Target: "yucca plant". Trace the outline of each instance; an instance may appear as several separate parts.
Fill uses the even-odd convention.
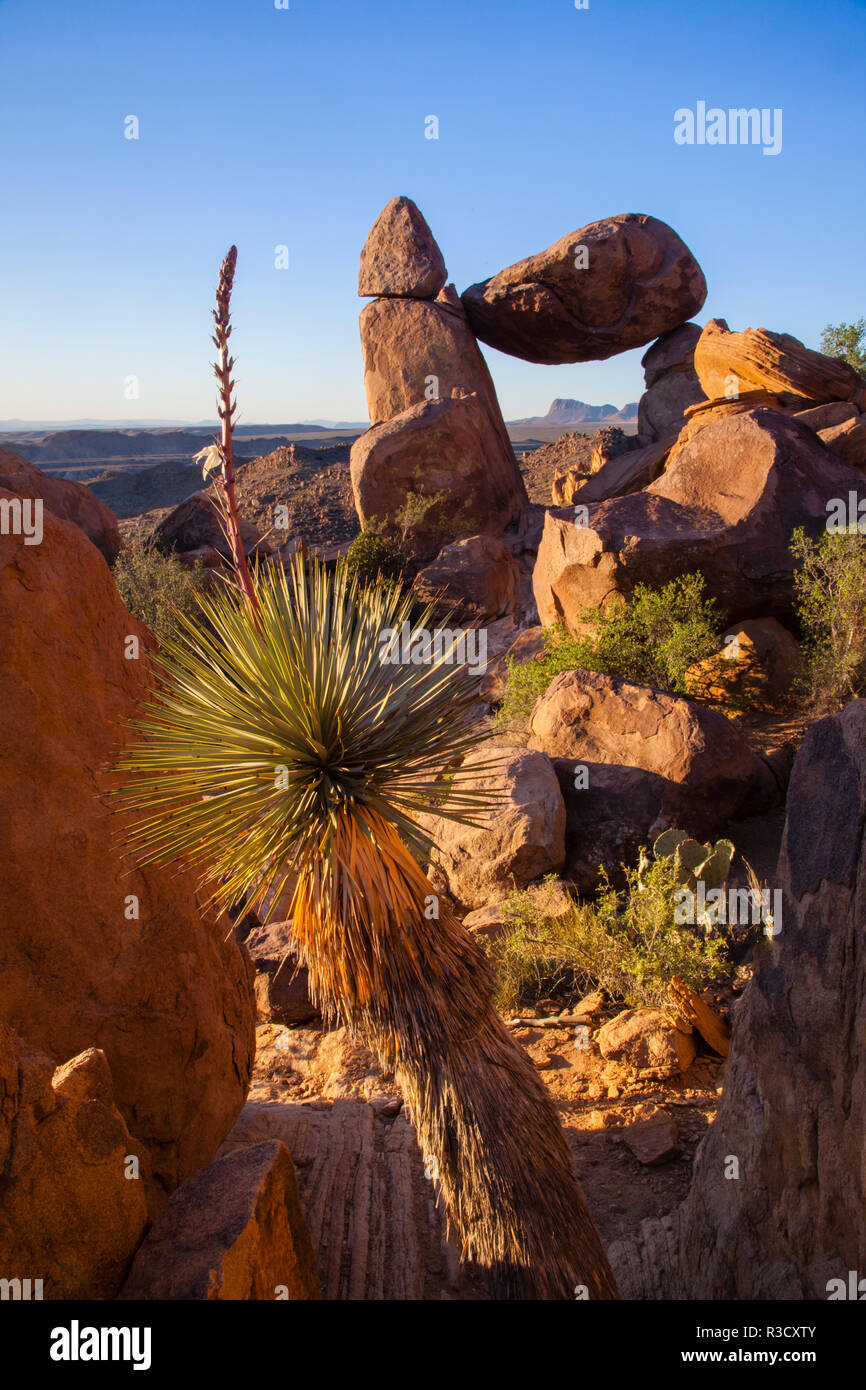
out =
[[[216,905],[272,903],[286,885],[292,887],[292,930],[314,997],[328,1019],[339,1018],[393,1070],[464,1254],[488,1270],[496,1297],[570,1298],[579,1284],[593,1297],[617,1297],[607,1260],[571,1170],[568,1148],[547,1090],[493,1007],[493,980],[485,957],[444,901],[437,900],[421,866],[432,847],[419,819],[429,813],[473,822],[485,811],[484,797],[462,782],[461,759],[479,740],[471,712],[475,681],[455,660],[457,639],[423,665],[387,661],[389,631],[424,629],[429,613],[412,622],[413,597],[392,586],[360,586],[350,576],[297,556],[287,575],[280,566],[251,571],[249,594],[242,582],[201,596],[199,621],[179,614],[177,631],[159,654],[156,683],[120,765],[129,778],[119,795],[135,812],[131,841],[143,861],[180,859],[198,867]]]

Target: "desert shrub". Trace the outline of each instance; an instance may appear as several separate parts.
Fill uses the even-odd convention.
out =
[[[577,669],[597,671],[670,692],[688,694],[686,673],[690,666],[716,653],[721,643],[722,616],[715,601],[706,595],[704,577],[696,573],[680,577],[659,588],[638,583],[631,598],[604,609],[598,606],[586,610],[582,616],[592,630],[575,638],[561,624],[545,631],[545,652],[541,657],[522,664],[509,660],[505,692],[499,715],[500,727],[509,727],[527,720],[534,704],[559,672]]]
[[[852,323],[828,324],[823,331],[820,344],[820,351],[827,356],[844,360],[862,375],[866,375],[866,318],[862,317]]]
[[[641,879],[637,869],[625,869],[626,889],[617,892],[602,870],[600,891],[594,903],[574,902],[563,915],[546,915],[542,896],[516,891],[508,896],[506,912],[515,924],[507,933],[484,943],[494,970],[498,1008],[509,1012],[553,994],[571,995],[600,987],[611,999],[632,1007],[659,1007],[668,1005],[668,986],[675,975],[697,992],[727,973],[725,937],[717,930],[677,924],[675,895],[681,884],[673,859],[663,858],[647,864],[642,855]]]
[[[866,693],[866,539],[857,532],[825,532],[817,542],[810,540],[799,527],[792,537],[791,551],[801,567],[794,574],[797,612],[802,632],[807,672],[799,688],[803,701],[821,715],[838,710],[850,700]]]
[[[377,531],[369,529],[358,534],[352,542],[342,563],[351,577],[356,577],[365,584],[382,579],[399,583],[405,576],[410,564],[410,557],[404,546],[386,537]]]
[[[186,568],[175,553],[161,553],[137,538],[128,543],[115,560],[113,574],[120,595],[128,611],[152,630],[161,644],[176,631],[178,612],[193,617],[199,613],[195,595],[203,588],[204,574],[200,567],[193,570]]]

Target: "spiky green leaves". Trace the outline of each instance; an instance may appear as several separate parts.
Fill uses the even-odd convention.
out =
[[[138,813],[131,837],[146,861],[180,857],[202,867],[217,902],[227,904],[244,896],[259,903],[313,854],[326,862],[335,850],[337,823],[351,821],[368,838],[378,818],[394,829],[415,855],[425,857],[431,846],[416,817],[431,812],[472,823],[487,804],[481,792],[461,787],[460,759],[478,743],[478,727],[469,715],[476,684],[459,657],[456,633],[419,664],[382,660],[388,645],[384,634],[408,621],[415,632],[431,619],[428,612],[412,623],[412,598],[389,586],[364,588],[298,556],[288,578],[279,566],[255,577],[255,608],[228,584],[201,600],[200,620],[179,617],[179,633],[159,657],[161,680],[134,726],[136,738],[118,766],[132,777],[120,791],[125,803]]]

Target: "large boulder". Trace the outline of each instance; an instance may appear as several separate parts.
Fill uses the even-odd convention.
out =
[[[723,398],[737,392],[760,389],[782,397],[799,398],[804,404],[854,400],[866,390],[866,381],[847,363],[806,348],[803,343],[790,335],[775,333],[765,329],[747,329],[742,332],[731,332],[725,320],[712,319],[706,324],[694,351],[694,366],[704,392],[708,398]]]
[[[125,611],[105,562],[80,530],[46,512],[42,545],[29,547],[18,536],[0,536],[0,743],[4,752],[0,815],[7,832],[0,862],[0,1019],[58,1062],[91,1047],[102,1049],[110,1065],[116,1106],[130,1130],[149,1150],[153,1172],[150,1194],[155,1203],[213,1155],[243,1105],[255,1049],[252,971],[248,958],[229,936],[230,924],[200,904],[194,875],[175,866],[139,868],[123,849],[124,817],[115,814],[106,793],[116,780],[108,772],[124,737],[123,726],[137,711],[148,687],[148,652],[155,644],[152,634]]]
[[[80,483],[48,475],[21,456],[5,448],[0,448],[0,487],[32,500],[41,499],[45,507],[57,517],[78,526],[102,554],[110,565],[123,547],[116,516],[112,511],[94,495],[90,488]]]
[[[512,888],[521,887],[562,867],[565,851],[565,807],[553,767],[546,756],[523,748],[483,748],[465,759],[464,768],[476,774],[464,780],[462,785],[486,792],[491,798],[491,808],[478,827],[470,827],[438,817],[424,817],[422,822],[434,841],[430,874],[432,882],[445,888],[457,902],[471,911],[499,901]]]
[[[433,604],[461,620],[485,622],[501,618],[513,610],[520,576],[520,569],[509,548],[501,539],[487,535],[474,535],[445,546],[434,561],[419,572],[413,583],[414,591],[421,604]]]
[[[286,1301],[320,1299],[321,1293],[313,1249],[301,1206],[292,1155],[281,1141],[274,1139],[223,1156],[190,1177],[173,1195],[138,1251],[121,1300]]]
[[[230,558],[231,551],[217,503],[209,491],[201,490],[188,497],[162,519],[153,532],[153,542],[160,550],[184,552],[214,551],[225,558]],[[256,526],[241,516],[240,524],[243,543],[248,554],[255,550],[262,538]]]
[[[818,431],[818,436],[827,447],[851,465],[862,469],[866,467],[866,416],[859,415]]]
[[[446,397],[413,405],[396,417],[367,431],[356,440],[351,451],[351,477],[356,507],[363,529],[376,524],[389,533],[402,534],[421,559],[433,559],[446,543],[478,532],[499,535],[526,504],[526,494],[512,452],[505,453],[491,425],[489,413],[477,394],[463,397]]]
[[[489,416],[491,431],[516,473],[512,448],[497,399],[494,384],[459,300],[454,304],[440,300],[380,298],[365,306],[360,316],[361,339],[364,364],[364,383],[372,427],[393,419],[415,404],[476,394]]]
[[[642,359],[645,375],[646,390],[639,403],[638,424],[639,434],[651,440],[657,440],[679,431],[684,421],[685,410],[704,399],[704,392],[694,368],[694,349],[701,335],[701,328],[695,323],[686,323],[659,338],[648,350]]]
[[[675,825],[701,841],[717,834],[730,817],[767,785],[760,762],[739,731],[723,714],[692,701],[600,673],[577,670],[559,673],[535,705],[529,723],[528,746],[553,758],[567,807],[566,867],[569,874],[584,892],[597,886],[599,866],[614,874],[620,863],[635,859],[638,846],[647,845],[664,829]]]
[[[866,1190],[863,1183],[866,1103],[866,702],[859,701],[811,727],[797,756],[790,783],[784,836],[775,885],[781,893],[784,912],[776,914],[777,935],[763,944],[756,975],[735,1010],[721,1106],[696,1155],[692,1188],[683,1206],[660,1220],[644,1221],[638,1241],[618,1242],[608,1251],[623,1298],[712,1300],[819,1300],[863,1297],[857,1284],[866,1268]]]
[[[382,211],[371,229],[361,253],[358,292],[360,296],[403,296],[431,300],[446,285],[447,273],[443,256],[424,217],[411,199],[401,196],[391,200]]]
[[[533,586],[540,619],[545,627],[562,620],[574,632],[580,631],[582,611],[617,594],[629,595],[637,582],[660,585],[683,573],[698,571],[730,619],[773,616],[784,622],[792,614],[794,561],[789,549],[792,532],[800,525],[813,538],[824,532],[832,499],[845,499],[862,486],[862,474],[826,448],[811,429],[791,417],[767,408],[731,415],[710,423],[672,457],[660,477],[640,492],[588,506],[588,526],[574,526],[571,514],[548,512],[533,576]]]
[[[148,1162],[140,1142],[131,1136],[114,1102],[111,1075],[104,1053],[91,1049],[60,1066],[0,1022],[0,1271],[4,1278],[29,1281],[31,1299],[107,1299],[116,1296],[147,1225],[147,1201],[136,1163]]]
[[[699,264],[675,231],[659,220],[642,214],[621,214],[586,226],[565,236],[544,251],[516,263],[464,292],[462,299],[477,337],[499,350],[530,361],[550,364],[604,359],[646,343],[683,323],[700,310],[706,297],[706,283]]]

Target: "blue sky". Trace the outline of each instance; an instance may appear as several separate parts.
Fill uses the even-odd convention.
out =
[[[580,12],[571,0],[291,0],[287,11],[268,0],[76,0],[1,0],[0,172],[4,203],[0,235],[0,418],[202,418],[214,415],[208,317],[219,260],[233,240],[239,247],[234,339],[242,418],[250,422],[366,418],[357,321],[357,258],[369,227],[388,198],[403,192],[415,199],[433,228],[458,291],[596,218],[622,212],[648,212],[672,224],[699,258],[710,286],[705,318],[790,332],[815,346],[824,323],[864,315],[864,188],[866,3],[862,0],[734,0],[718,6],[661,0],[593,0]],[[544,412],[555,395],[621,404],[641,394],[640,351],[599,363],[539,367],[485,349],[507,419]],[[783,109],[783,148],[775,158],[752,146],[679,146],[673,140],[674,112],[703,100],[710,105]],[[424,139],[425,116],[439,116],[439,140]],[[274,247],[289,246],[289,270],[274,268]],[[123,138],[127,115],[139,117],[140,139]],[[123,395],[131,375],[138,377],[139,399]]]

